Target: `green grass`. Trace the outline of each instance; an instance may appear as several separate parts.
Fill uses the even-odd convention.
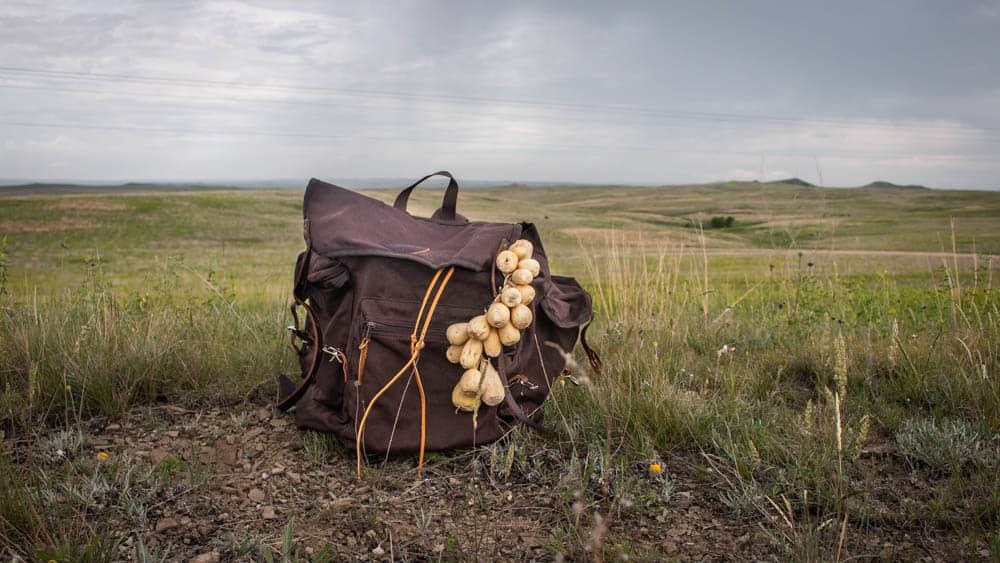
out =
[[[791,559],[835,558],[854,535],[908,527],[914,522],[990,541],[997,556],[1000,497],[996,452],[1000,420],[1000,260],[1000,193],[884,189],[830,190],[771,184],[725,184],[666,188],[507,188],[463,192],[459,209],[473,219],[537,222],[555,271],[578,276],[593,294],[598,321],[590,334],[605,359],[605,374],[586,377],[582,386],[557,385],[546,418],[558,431],[550,439],[517,432],[514,448],[555,447],[566,461],[552,476],[568,492],[559,548],[582,555],[589,525],[571,511],[571,491],[587,491],[606,515],[642,511],[641,485],[628,478],[628,467],[678,455],[688,458],[732,512],[759,518]],[[0,260],[0,421],[9,432],[95,413],[118,414],[136,405],[166,401],[259,400],[273,394],[272,373],[294,367],[283,335],[294,257],[301,248],[300,192],[260,191],[6,198],[0,223],[7,244]],[[61,539],[52,535],[59,518],[32,510],[29,489],[10,481],[4,485],[0,538],[23,538],[38,545],[100,545],[100,533]],[[870,482],[887,475],[904,484],[909,477],[933,480],[940,498],[885,508],[867,502]],[[872,462],[861,454],[866,445],[895,444],[904,435],[898,456]],[[684,225],[722,215],[736,217],[736,227],[702,232]],[[440,195],[419,191],[410,203],[415,212],[428,215]],[[522,467],[494,450],[498,474],[544,470]],[[10,460],[0,460],[28,482],[39,477]],[[627,538],[608,537],[604,551],[626,550]],[[326,445],[315,440],[309,455],[324,455]],[[654,494],[670,497],[666,480]],[[386,202],[392,192],[372,193]]]

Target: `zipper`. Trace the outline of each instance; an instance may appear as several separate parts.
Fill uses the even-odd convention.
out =
[[[413,333],[413,329],[412,325],[406,325],[382,321],[375,321],[367,320],[364,325],[364,330],[365,338],[369,339],[373,337],[393,337],[408,340]],[[447,342],[446,333],[446,326],[441,323],[436,323],[432,321],[430,328],[424,338],[424,342],[443,343]]]

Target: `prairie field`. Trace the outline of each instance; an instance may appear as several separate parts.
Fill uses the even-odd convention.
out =
[[[545,410],[546,435],[517,427],[500,441],[471,451],[433,454],[421,480],[411,458],[369,459],[363,481],[353,479],[353,446],[293,428],[292,416],[266,408],[276,395],[275,374],[296,370],[286,333],[294,257],[302,250],[301,189],[0,195],[0,557],[16,560],[288,560],[796,560],[1000,560],[1000,193],[885,187],[830,189],[786,183],[727,183],[653,188],[620,186],[502,187],[462,191],[458,210],[473,220],[533,222],[538,226],[554,273],[576,276],[593,295],[596,318],[588,336],[604,360],[603,374],[589,373],[584,360],[555,387]],[[409,206],[414,214],[431,215],[441,190],[416,191]],[[395,190],[370,190],[367,195],[390,202]]]

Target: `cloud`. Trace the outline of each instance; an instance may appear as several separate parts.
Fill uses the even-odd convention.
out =
[[[467,177],[661,183],[787,174],[817,181],[819,167],[827,184],[860,184],[875,178],[930,184],[996,187],[1000,133],[1000,38],[979,13],[996,7],[992,2],[944,12],[932,3],[913,3],[904,12],[878,3],[860,11],[801,5],[787,6],[696,5],[683,10],[668,5],[498,5],[455,3],[331,4],[327,2],[13,2],[0,14],[0,65],[43,72],[0,71],[0,170],[42,178],[53,161],[64,163],[60,176],[185,178],[291,176],[410,176],[447,166]],[[103,75],[50,74],[49,70]],[[59,136],[72,142],[51,145]]]

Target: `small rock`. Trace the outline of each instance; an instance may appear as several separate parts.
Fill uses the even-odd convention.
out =
[[[363,534],[367,537],[372,539],[376,538],[377,534],[374,530],[369,529]]]
[[[164,432],[164,435],[168,437],[173,439],[177,439],[178,438],[180,433],[175,430],[171,430],[169,431]]]
[[[261,514],[262,518],[266,520],[271,520],[276,518],[276,513],[274,507],[269,505],[264,507]]]
[[[378,545],[372,550],[372,554],[377,557],[381,557],[385,554],[385,550],[380,546],[382,545]]]
[[[154,464],[158,464],[162,462],[169,454],[165,449],[161,448],[155,448],[150,454],[150,459]]]
[[[191,559],[189,563],[217,563],[220,559],[220,554],[213,551],[202,553]]]
[[[247,431],[240,437],[240,441],[243,443],[249,442],[265,431],[259,427],[254,427]]]
[[[353,503],[353,499],[349,497],[342,498],[338,498],[331,501],[329,505],[329,508],[336,511],[341,511],[346,509],[350,507]]]
[[[179,524],[177,520],[173,518],[163,518],[158,521],[155,526],[155,532],[161,532],[177,527]]]
[[[254,488],[249,491],[248,496],[249,499],[254,502],[261,502],[265,500],[266,496],[264,492],[258,488]]]
[[[109,432],[121,430],[121,425],[119,424],[113,423],[106,426],[105,429],[106,432]]]

